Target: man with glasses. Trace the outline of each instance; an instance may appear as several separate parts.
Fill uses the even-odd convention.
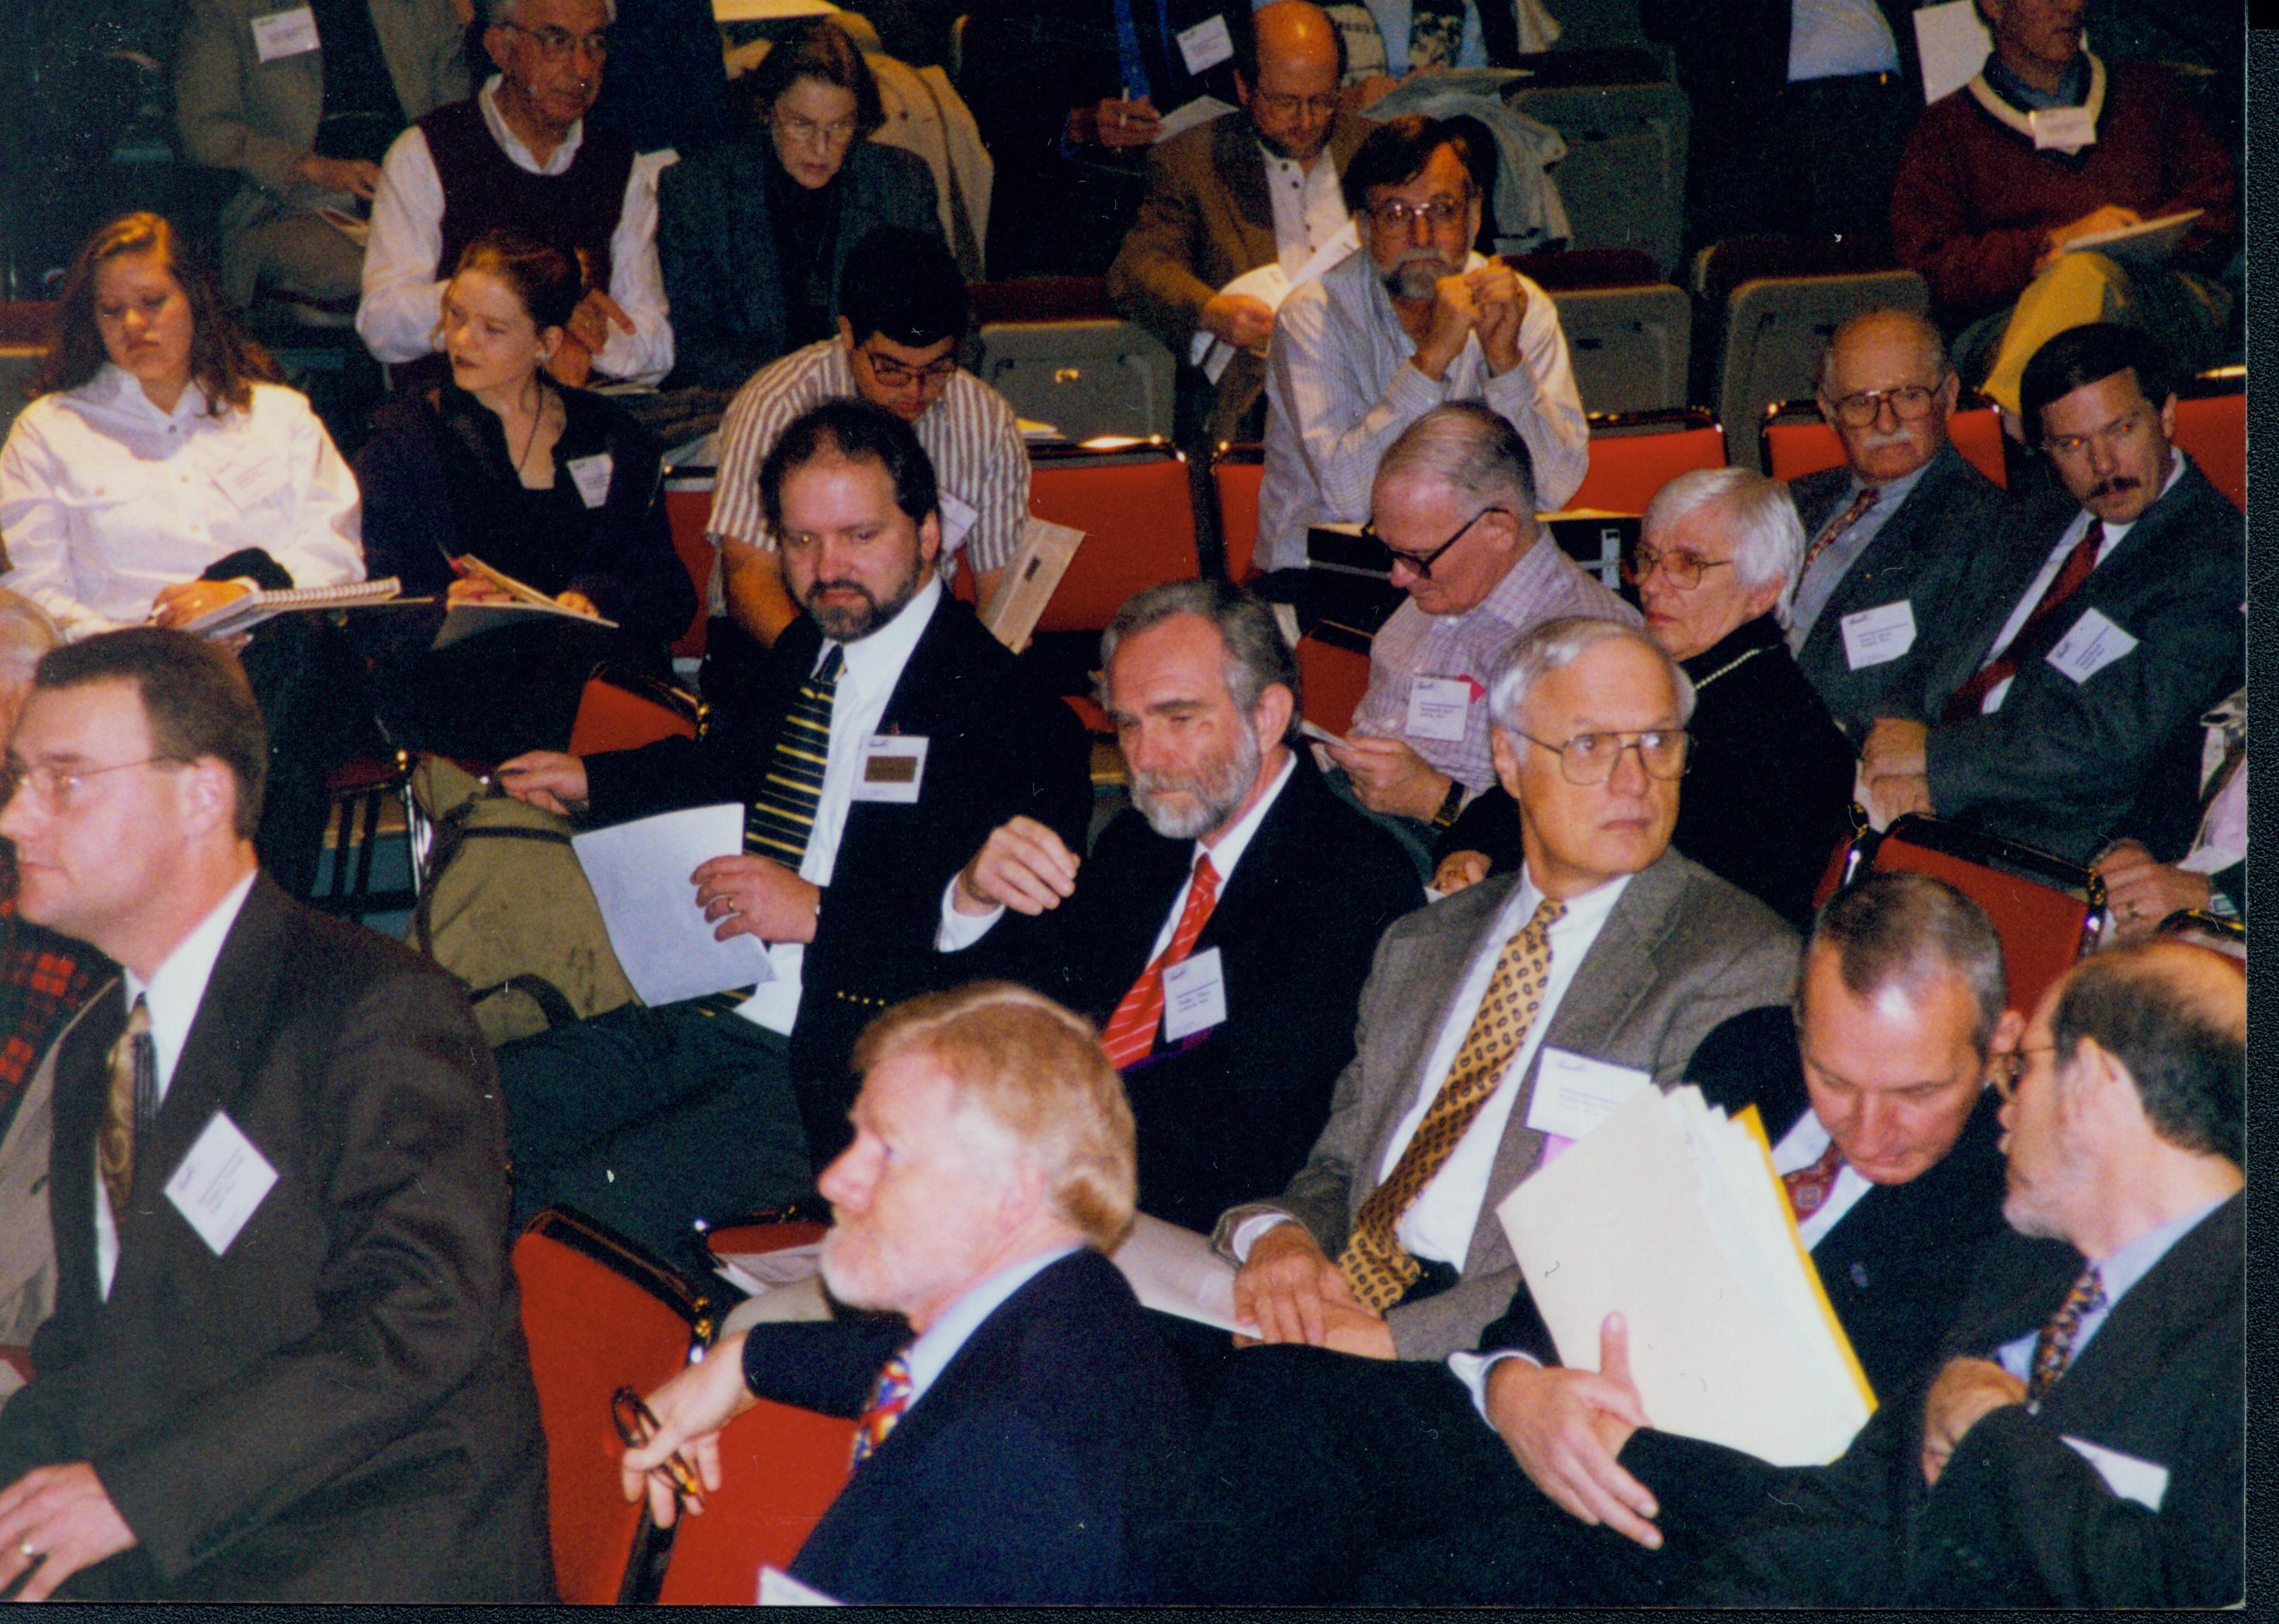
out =
[[[267,756],[258,711],[235,661],[214,645],[175,630],[131,629],[96,636],[45,655],[9,742],[0,831],[16,846],[20,915],[98,948],[119,967],[56,1047],[50,1207],[58,1269],[54,1311],[33,1341],[34,1380],[0,1409],[0,1594],[122,1601],[530,1602],[550,1600],[542,1438],[508,1257],[504,1128],[493,1061],[452,978],[390,941],[299,905],[257,872],[253,847]]]
[[[1469,1346],[1513,1298],[1520,1272],[1493,1208],[1582,1122],[1556,1114],[1562,1091],[1541,1076],[1594,1077],[1615,1090],[1677,1082],[1702,1037],[1729,1015],[1786,996],[1797,969],[1797,938],[1770,910],[1669,849],[1688,744],[1691,685],[1658,645],[1631,624],[1576,617],[1546,621],[1521,640],[1494,680],[1492,745],[1498,778],[1517,802],[1525,857],[1521,870],[1397,921],[1386,931],[1359,1004],[1359,1050],[1337,1086],[1330,1118],[1306,1165],[1278,1199],[1232,1207],[1218,1222],[1215,1243],[1238,1264],[1235,1306],[1268,1343],[1302,1343],[1385,1359],[1437,1360]]]
[[[1148,157],[1148,192],[1109,273],[1109,295],[1121,314],[1147,326],[1184,362],[1199,333],[1226,343],[1236,352],[1215,384],[1197,369],[1181,368],[1183,417],[1201,429],[1206,443],[1257,437],[1254,408],[1263,387],[1262,358],[1274,319],[1274,307],[1254,295],[1224,290],[1236,277],[1270,262],[1293,275],[1348,226],[1351,217],[1340,192],[1340,171],[1370,131],[1368,123],[1341,110],[1339,88],[1344,69],[1343,36],[1325,14],[1308,0],[1275,0],[1254,13],[1251,29],[1236,34],[1235,82],[1244,117],[1220,119],[1157,145]]]
[[[1581,484],[1588,461],[1588,428],[1554,306],[1539,286],[1471,249],[1481,226],[1481,199],[1466,137],[1446,123],[1413,114],[1385,121],[1365,140],[1342,171],[1341,193],[1360,234],[1362,249],[1290,295],[1278,312],[1267,360],[1268,412],[1255,563],[1264,571],[1303,569],[1309,525],[1364,520],[1381,456],[1412,422],[1444,402],[1479,402],[1518,431],[1542,509],[1558,509]]]
[[[2240,686],[2244,672],[2242,516],[2171,443],[2176,407],[2163,356],[2139,329],[2098,323],[2053,338],[2025,369],[2022,401],[2066,498],[2026,504],[1945,620],[1958,630],[1926,670],[1920,691],[1875,724],[1862,747],[1862,799],[1880,822],[1912,810],[1965,820],[1997,834],[2082,863],[2123,831],[2141,838],[2157,861],[2172,861],[2188,848],[2198,819],[2199,716]]]
[[[589,286],[549,365],[556,380],[579,387],[594,378],[654,385],[672,367],[673,340],[656,249],[657,154],[638,157],[624,134],[585,120],[600,90],[615,0],[487,0],[484,45],[500,69],[470,100],[451,103],[421,118],[388,149],[375,195],[356,329],[377,359],[399,366],[434,356],[439,348],[441,291],[464,247],[487,230],[507,228],[555,244],[579,257]]]
[[[849,252],[840,288],[837,337],[806,346],[767,365],[747,380],[730,405],[717,438],[717,480],[706,535],[722,555],[710,611],[768,647],[799,613],[783,586],[776,541],[762,509],[757,471],[787,425],[825,400],[857,395],[910,424],[936,469],[942,504],[941,575],[952,578],[962,555],[975,572],[979,603],[986,609],[1018,545],[1028,508],[1030,463],[1015,414],[1001,395],[959,366],[956,353],[969,320],[965,283],[939,237],[902,226],[871,231]]]
[[[1862,736],[1894,693],[1903,693],[1940,647],[1952,603],[1999,525],[2004,491],[1953,449],[1946,429],[1960,388],[1937,326],[1911,312],[1881,309],[1854,316],[1838,328],[1822,358],[1815,392],[1821,414],[1843,447],[1845,463],[1792,481],[1792,492],[1808,540],[1796,587],[1788,643],[1806,677],[1848,732]]]
[[[1480,403],[1432,407],[1400,434],[1382,456],[1370,492],[1370,532],[1393,552],[1393,579],[1408,596],[1377,633],[1371,650],[1370,682],[1344,743],[1328,747],[1359,803],[1379,816],[1425,868],[1433,831],[1449,827],[1467,801],[1496,782],[1489,740],[1488,684],[1513,640],[1546,618],[1583,614],[1636,624],[1638,614],[1568,557],[1537,524],[1538,498],[1525,442],[1509,420]]]

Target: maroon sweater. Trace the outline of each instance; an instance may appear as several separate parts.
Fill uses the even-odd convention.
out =
[[[1927,108],[1912,132],[1895,180],[1891,205],[1892,240],[1901,261],[1924,276],[1940,309],[1957,321],[1973,318],[2013,303],[2031,280],[2049,231],[2110,204],[2130,208],[2147,218],[2194,207],[2206,211],[2181,246],[2175,263],[2187,267],[2218,265],[2237,240],[2237,181],[2230,161],[2165,68],[2143,62],[2107,63],[2107,89],[2096,142],[2076,157],[2034,148],[2030,140],[1991,116],[1965,88]]]

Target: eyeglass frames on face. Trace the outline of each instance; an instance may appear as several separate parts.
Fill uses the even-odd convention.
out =
[[[596,32],[580,35],[552,25],[532,30],[512,21],[497,25],[510,31],[523,34],[533,41],[542,57],[551,62],[568,59],[574,48],[581,45],[589,59],[598,62],[605,60],[610,50],[610,39],[606,33]]]
[[[825,124],[795,114],[779,113],[772,116],[774,124],[787,139],[802,145],[820,145],[825,148],[836,147],[851,140],[857,122],[851,115]]]
[[[1413,220],[1421,220],[1436,228],[1446,226],[1463,214],[1471,201],[1469,194],[1453,197],[1444,194],[1416,204],[1400,200],[1386,200],[1369,206],[1366,211],[1376,226],[1390,231],[1404,230]]]
[[[1623,578],[1633,586],[1641,586],[1660,568],[1678,591],[1691,591],[1699,586],[1707,570],[1730,565],[1730,560],[1708,560],[1695,553],[1684,550],[1661,551],[1641,542],[1635,546],[1622,565]]]
[[[58,812],[68,810],[84,788],[85,779],[144,766],[176,767],[188,764],[157,755],[129,762],[92,767],[9,762],[0,765],[0,806],[12,801],[19,792],[28,785],[43,803]]]
[[[1837,421],[1847,427],[1866,427],[1876,422],[1884,406],[1888,403],[1897,421],[1915,421],[1930,414],[1944,380],[1932,386],[1909,384],[1885,390],[1859,391],[1830,402]]]
[[[926,387],[944,382],[956,372],[958,364],[955,356],[945,356],[921,367],[912,368],[896,359],[867,348],[861,348],[859,351],[879,383],[890,387],[901,387],[912,382]]]
[[[1385,548],[1390,555],[1394,566],[1408,568],[1420,580],[1431,580],[1433,565],[1483,518],[1492,512],[1509,515],[1510,510],[1500,505],[1491,505],[1477,512],[1445,541],[1423,555],[1414,555],[1393,548],[1375,527],[1373,521],[1364,525],[1361,533],[1363,538]]]
[[[1554,744],[1512,728],[1514,735],[1554,754],[1559,759],[1562,776],[1569,783],[1587,788],[1608,781],[1623,753],[1635,748],[1642,769],[1652,778],[1668,782],[1682,776],[1690,763],[1692,738],[1686,731],[1661,729],[1630,732],[1589,732],[1577,734],[1562,744]]]
[[[2020,1082],[2030,1065],[2029,1056],[2038,1054],[2054,1054],[2056,1051],[2054,1044],[2041,1046],[2021,1046],[2015,1049],[1990,1057],[1990,1079],[1999,1099],[2006,1103],[2014,1098]]]
[[[1335,93],[1310,96],[1261,92],[1253,95],[1253,104],[1278,119],[1289,119],[1301,113],[1324,119],[1334,117],[1342,98]]]

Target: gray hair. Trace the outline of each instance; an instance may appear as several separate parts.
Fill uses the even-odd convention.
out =
[[[1732,567],[1742,588],[1750,591],[1778,578],[1784,585],[1771,612],[1784,630],[1791,624],[1792,600],[1807,541],[1792,494],[1785,483],[1745,468],[1725,467],[1689,471],[1665,482],[1650,501],[1641,523],[1642,532],[1652,537],[1713,502],[1722,510],[1735,537]]]
[[[1531,454],[1516,430],[1508,420],[1477,402],[1445,403],[1430,410],[1412,423],[1382,455],[1375,476],[1377,481],[1398,478],[1423,479],[1444,485],[1471,505],[1504,508],[1525,523],[1531,523],[1537,510],[1538,498]]]
[[[1489,693],[1490,720],[1507,730],[1518,732],[1520,715],[1535,684],[1604,641],[1628,640],[1651,652],[1668,671],[1677,698],[1680,725],[1690,722],[1695,705],[1694,685],[1678,663],[1643,629],[1621,621],[1591,617],[1557,617],[1538,624],[1515,641],[1508,651]]]
[[[42,656],[65,641],[62,632],[50,615],[35,602],[12,592],[0,589],[0,686],[26,686],[33,681],[34,670]]]
[[[1943,381],[1953,367],[1945,338],[1938,326],[1919,312],[1887,307],[1877,307],[1853,314],[1837,326],[1815,366],[1814,379],[1815,395],[1826,395],[1834,356],[1839,348],[1868,326],[1891,323],[1908,329],[1920,346],[1922,353],[1930,358],[1939,381]]]
[[[501,27],[511,24],[515,20],[518,0],[480,0],[486,27]],[[605,26],[614,24],[617,19],[617,0],[602,0],[605,15]]]
[[[2008,1002],[2007,983],[2000,936],[1984,908],[1958,889],[1928,875],[1906,871],[1876,872],[1839,892],[1820,908],[1806,946],[1806,963],[1816,947],[1834,951],[1842,983],[1855,998],[1868,999],[1895,986],[1917,1001],[1942,976],[1953,975],[1963,980],[1975,1002],[1972,1047],[1984,1057]],[[1793,1010],[1799,1023],[1804,1018],[1805,967],[1799,966]]]
[[[1282,742],[1294,746],[1300,738],[1301,673],[1293,651],[1284,639],[1270,608],[1248,591],[1219,579],[1203,578],[1163,583],[1136,594],[1121,606],[1101,633],[1099,701],[1107,708],[1107,670],[1121,641],[1174,617],[1191,614],[1209,623],[1218,633],[1225,650],[1224,681],[1237,708],[1247,717],[1270,686],[1280,685],[1289,691],[1293,704]]]

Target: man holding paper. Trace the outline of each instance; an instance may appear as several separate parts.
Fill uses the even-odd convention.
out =
[[[2244,1307],[2242,1299],[2245,980],[2235,962],[2201,947],[2158,941],[2088,959],[2041,1000],[2003,1084],[2010,1235],[1993,1248],[1953,1327],[1937,1377],[1881,1412],[1835,1466],[1782,1475],[1757,1520],[1736,1530],[1695,1591],[1718,1604],[2008,1607],[2218,1607],[2243,1596]]]
[[[2076,862],[2086,862],[2123,830],[2140,836],[2157,860],[2172,860],[2187,850],[2198,818],[2199,716],[2239,686],[2244,669],[2242,516],[2170,442],[2176,407],[2164,356],[2140,329],[2099,323],[2053,338],[2026,369],[2023,399],[2037,440],[2069,500],[2025,503],[1950,617],[1957,632],[1912,694],[1876,722],[1862,747],[1861,800],[1881,823],[1909,810],[1962,820]]]
[[[1083,734],[1070,710],[1028,682],[1005,650],[939,581],[940,503],[932,467],[908,422],[866,402],[838,400],[813,409],[787,427],[760,471],[763,506],[782,545],[786,583],[803,614],[779,643],[771,679],[701,740],[678,739],[587,759],[534,752],[499,769],[507,793],[550,810],[578,809],[596,823],[731,801],[744,806],[742,851],[719,853],[688,876],[688,906],[722,939],[741,934],[764,944],[769,977],[757,986],[652,1007],[630,1006],[502,1050],[518,1214],[566,1199],[667,1257],[694,1264],[690,1222],[731,1217],[800,1196],[847,1138],[848,1058],[856,1034],[875,1012],[941,979],[932,946],[944,886],[993,828],[1019,814],[1078,842],[1091,803]]]
[[[1235,84],[1243,116],[1224,117],[1159,144],[1148,156],[1148,194],[1109,273],[1110,296],[1119,312],[1155,332],[1175,356],[1202,364],[1194,345],[1224,344],[1234,353],[1215,380],[1186,367],[1181,372],[1182,417],[1209,442],[1257,438],[1252,410],[1263,387],[1263,356],[1275,315],[1273,302],[1228,285],[1262,266],[1276,265],[1285,279],[1301,272],[1351,224],[1339,188],[1340,170],[1371,127],[1338,104],[1345,60],[1342,34],[1311,0],[1271,0],[1236,37]]]

